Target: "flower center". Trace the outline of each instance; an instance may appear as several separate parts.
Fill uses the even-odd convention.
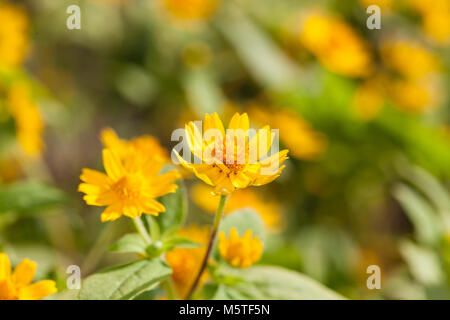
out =
[[[139,198],[141,194],[140,189],[142,183],[141,183],[140,179],[135,178],[127,176],[124,176],[112,185],[112,189],[114,192],[121,200],[126,201],[135,200]]]

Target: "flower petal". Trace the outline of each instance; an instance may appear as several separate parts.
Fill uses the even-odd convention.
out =
[[[11,271],[11,266],[10,261],[8,257],[5,253],[0,253],[0,281],[1,281],[10,277]]]
[[[24,259],[15,269],[13,275],[14,282],[18,287],[22,287],[27,285],[31,283],[33,279],[36,269],[37,266],[35,262],[28,259]]]
[[[30,285],[23,288],[19,291],[19,300],[39,300],[49,295],[53,294],[57,292],[56,285],[55,281],[49,280],[42,280]]]

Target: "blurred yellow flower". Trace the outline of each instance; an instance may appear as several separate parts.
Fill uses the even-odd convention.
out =
[[[309,123],[308,123],[296,113],[288,109],[274,110],[266,110],[261,106],[253,106],[249,112],[251,116],[255,118],[258,123],[269,123],[272,128],[279,128],[279,131],[281,142],[287,147],[294,158],[306,160],[311,160],[315,159],[323,153],[326,147],[327,143],[325,135],[312,129]]]
[[[437,57],[420,43],[413,41],[404,39],[402,40],[389,40],[382,44],[381,53],[384,64],[393,70],[408,78],[415,79],[428,75],[439,70],[439,63]]]
[[[133,138],[130,140],[124,140],[119,138],[114,130],[110,128],[107,128],[101,131],[101,140],[105,148],[114,149],[123,160],[128,154],[133,153],[138,154],[143,157],[157,157],[166,163],[170,161],[167,151],[163,148],[155,137],[149,135],[145,135]]]
[[[422,112],[431,109],[436,106],[438,98],[438,94],[432,84],[427,81],[398,80],[393,80],[389,86],[389,95],[397,107],[406,111],[415,112]]]
[[[12,270],[9,258],[5,253],[0,253],[0,300],[39,300],[49,295],[56,293],[57,291],[55,282],[51,280],[42,280],[31,284],[36,270],[36,263],[25,258],[15,269],[13,273]]]
[[[19,7],[3,1],[0,1],[0,65],[8,67],[18,67],[23,61],[28,49],[28,18],[25,12]]]
[[[446,45],[450,44],[450,1],[446,0],[425,1],[419,0],[406,0],[406,3],[413,9],[418,12],[422,17],[422,28],[425,34],[426,34],[437,43],[442,45]]]
[[[247,230],[243,236],[240,238],[236,228],[232,228],[229,233],[229,238],[227,238],[225,233],[221,232],[219,236],[218,248],[221,256],[234,267],[244,268],[249,267],[259,260],[261,257],[263,249],[263,243],[256,237],[252,237],[252,230]]]
[[[238,209],[249,207],[254,209],[261,217],[267,227],[272,231],[279,231],[283,224],[283,219],[282,210],[280,204],[274,201],[264,199],[251,189],[243,189],[241,190],[237,190],[231,194],[228,198],[225,206],[224,213],[227,214]],[[191,188],[193,202],[208,213],[214,213],[219,204],[220,198],[218,195],[214,195],[211,188],[203,184],[196,184]]]
[[[185,133],[190,150],[202,163],[191,163],[184,159],[176,152],[175,153],[183,166],[195,173],[197,177],[206,183],[215,187],[214,193],[226,195],[237,189],[241,189],[251,186],[259,186],[269,183],[278,177],[285,166],[280,166],[287,158],[288,149],[267,157],[270,148],[274,137],[271,132],[270,127],[266,126],[261,129],[249,140],[249,119],[247,114],[235,113],[230,121],[226,132],[218,115],[215,113],[211,115],[206,114],[203,123],[204,136],[202,136],[200,129],[192,122],[185,125]]]
[[[35,156],[40,154],[43,148],[43,142],[41,136],[44,127],[43,122],[38,109],[31,95],[31,88],[27,84],[18,82],[13,84],[9,89],[8,94],[8,108],[15,121],[17,138],[23,149],[29,155]]]
[[[357,34],[354,30],[341,19],[319,12],[309,13],[301,25],[300,36],[300,40],[303,46],[315,55],[321,64],[326,68],[336,73],[351,77],[364,77],[369,75],[373,71],[372,61],[372,57],[366,43]]]
[[[168,12],[175,18],[181,20],[203,20],[209,18],[214,12],[217,8],[218,4],[218,0],[162,0],[165,7]]]
[[[124,215],[128,217],[133,218],[140,216],[144,213],[157,216],[161,212],[165,212],[165,206],[154,199],[169,193],[176,192],[177,186],[174,181],[179,178],[178,170],[174,170],[158,175],[164,163],[160,158],[154,157],[143,157],[142,155],[130,152],[125,156],[119,156],[120,152],[117,152],[113,149],[103,149],[103,162],[106,174],[90,169],[83,169],[80,179],[84,182],[79,185],[79,191],[86,194],[83,198],[88,205],[101,206],[107,207],[101,215],[102,222],[115,220]]]
[[[184,297],[187,293],[195,279],[195,277],[200,269],[206,250],[206,245],[208,241],[210,232],[208,227],[201,227],[193,225],[186,228],[179,230],[177,234],[181,237],[183,237],[195,242],[203,245],[202,247],[192,248],[178,248],[171,251],[166,254],[166,260],[172,269],[172,277],[177,293],[180,297]],[[200,279],[200,286],[208,277],[208,273],[204,272]]]

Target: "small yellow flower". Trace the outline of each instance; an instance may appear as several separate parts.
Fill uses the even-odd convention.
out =
[[[0,0],[0,65],[8,67],[17,67],[22,63],[28,50],[28,19],[26,13],[19,7]]]
[[[220,255],[234,267],[244,268],[249,267],[259,260],[261,257],[263,249],[263,243],[256,237],[252,237],[252,230],[247,230],[244,235],[240,237],[235,227],[230,230],[229,239],[224,232],[220,232],[218,247]]]
[[[267,157],[270,148],[274,137],[271,132],[270,127],[266,126],[261,129],[249,140],[249,120],[247,114],[235,113],[230,122],[226,131],[218,115],[215,113],[211,115],[206,114],[203,124],[204,135],[203,137],[200,130],[192,121],[185,126],[185,133],[189,147],[196,158],[200,159],[201,163],[191,163],[184,159],[176,152],[175,153],[183,166],[195,173],[198,178],[215,188],[214,193],[219,194],[229,194],[237,189],[241,189],[251,186],[259,186],[269,183],[278,177],[285,166],[280,166],[287,158],[288,149]]]
[[[431,2],[418,0],[406,0],[406,2],[411,8],[419,13],[422,17],[422,28],[425,34],[426,34],[436,43],[442,45],[448,45],[450,42],[450,1],[446,0],[436,0]]]
[[[44,125],[38,109],[32,98],[29,85],[20,82],[14,84],[9,88],[8,95],[8,106],[10,114],[12,115],[15,121],[17,130],[17,139],[25,152],[32,156],[36,156],[40,154],[43,148],[43,142],[41,137],[44,127]]]
[[[203,245],[202,247],[192,248],[178,248],[171,251],[166,254],[166,260],[172,269],[172,278],[177,292],[180,297],[184,297],[194,281],[197,274],[200,269],[206,250],[206,245],[208,241],[210,232],[208,227],[201,227],[193,225],[180,230],[177,234],[182,237]],[[200,280],[200,286],[208,277],[208,273],[204,272]]]
[[[105,148],[114,149],[118,153],[121,158],[125,158],[128,154],[133,153],[137,153],[144,157],[157,157],[166,163],[170,161],[167,151],[163,148],[155,137],[149,135],[145,135],[133,138],[130,140],[124,140],[119,138],[114,130],[110,128],[105,128],[101,133],[101,140]]]
[[[31,284],[36,270],[36,263],[25,258],[15,269],[12,273],[10,262],[8,256],[4,253],[0,253],[0,300],[38,300],[57,292],[55,281],[49,280],[43,280]]]
[[[172,193],[176,191],[177,185],[173,182],[180,177],[178,171],[174,170],[158,175],[164,163],[159,157],[144,157],[140,154],[130,153],[126,155],[119,156],[120,152],[113,149],[103,149],[103,162],[106,174],[90,169],[83,169],[80,179],[84,182],[79,185],[79,191],[85,193],[84,199],[88,205],[101,206],[107,206],[101,215],[101,221],[113,221],[124,215],[128,217],[133,218],[140,216],[144,213],[157,216],[161,212],[165,212],[165,207],[155,199],[168,193]]]
[[[163,0],[163,3],[167,11],[175,18],[181,20],[203,20],[209,18],[213,14],[216,9],[218,5],[218,0]]]
[[[415,112],[422,112],[434,108],[438,104],[439,96],[437,90],[433,85],[433,84],[427,81],[395,80],[390,83],[389,90],[388,89],[390,97],[396,106],[404,111]]]
[[[255,118],[258,123],[269,123],[272,127],[279,128],[281,142],[287,147],[294,158],[305,160],[313,160],[319,157],[325,150],[327,143],[325,135],[314,130],[309,123],[293,111],[287,109],[283,109],[274,111],[267,111],[264,107],[253,106],[250,111],[250,114]]]
[[[336,73],[351,77],[364,77],[369,75],[373,71],[372,58],[367,45],[362,38],[358,36],[354,30],[341,19],[318,12],[315,12],[308,15],[301,26],[300,40],[304,47],[314,54],[322,65],[326,68]]]
[[[418,42],[404,39],[405,40],[393,40],[391,39],[382,44],[381,50],[382,58],[386,66],[406,77],[412,79],[416,79],[430,74],[439,70],[439,63],[437,57],[425,47]]]
[[[283,218],[281,206],[277,202],[265,199],[264,199],[251,189],[243,189],[241,190],[237,190],[231,194],[228,198],[225,206],[224,213],[227,214],[235,210],[249,207],[255,209],[256,211],[261,217],[267,227],[272,231],[276,231],[280,230],[283,224]],[[197,184],[192,187],[192,197],[194,202],[202,209],[210,213],[214,213],[218,206],[220,200],[218,195],[214,195],[211,188],[203,184]]]

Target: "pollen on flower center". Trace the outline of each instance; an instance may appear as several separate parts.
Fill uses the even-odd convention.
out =
[[[141,183],[138,179],[134,179],[130,177],[125,176],[121,178],[111,186],[111,188],[114,192],[120,199],[124,201],[127,200],[134,200],[139,198],[140,196],[140,189]]]

